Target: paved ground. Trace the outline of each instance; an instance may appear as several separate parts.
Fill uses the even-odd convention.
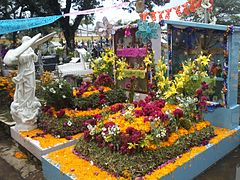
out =
[[[15,156],[15,152],[22,150],[14,141],[10,138],[8,133],[4,132],[6,130],[0,125],[0,180],[24,180],[22,179],[31,180],[43,180],[43,174],[42,174],[40,162],[36,159],[30,156],[30,158],[26,159],[17,159]],[[194,180],[240,180],[240,168],[239,166],[238,177],[236,177],[236,167],[240,165],[240,146],[234,150],[229,154],[225,157],[219,161],[205,172],[196,178]]]
[[[28,156],[28,158],[20,159],[16,158],[15,155],[16,152],[21,152],[22,148],[17,145],[10,137],[8,133],[5,132],[6,129],[1,126],[0,127],[0,180],[20,180],[24,179],[31,180],[43,180],[43,177],[41,169],[40,162],[36,159],[31,156]]]

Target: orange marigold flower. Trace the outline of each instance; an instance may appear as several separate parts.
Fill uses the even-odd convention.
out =
[[[27,155],[22,152],[18,151],[16,152],[15,153],[15,157],[18,159],[27,159]]]

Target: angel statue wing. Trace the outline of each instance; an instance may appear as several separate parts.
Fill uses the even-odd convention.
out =
[[[36,35],[30,39],[23,43],[18,47],[15,49],[10,49],[6,54],[4,58],[4,63],[8,65],[10,65],[15,64],[19,56],[23,53],[30,47],[40,38],[41,34],[42,33],[40,33]]]
[[[31,47],[34,49],[38,47],[40,45],[44,43],[50,39],[54,37],[54,35],[58,34],[55,32],[53,32],[37,40]]]

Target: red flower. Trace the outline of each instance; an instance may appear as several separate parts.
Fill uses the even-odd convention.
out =
[[[99,120],[100,120],[102,116],[99,114],[95,114],[94,117],[94,119]]]
[[[66,136],[65,139],[70,140],[72,139],[72,136]]]
[[[182,109],[178,108],[176,108],[173,112],[173,113],[176,118],[180,118],[183,117],[183,113]]]
[[[104,91],[104,89],[101,85],[99,88],[98,86],[98,91],[101,93],[105,92]]]
[[[83,124],[83,125],[87,127],[87,125],[91,124],[92,126],[96,125],[96,119],[94,118],[95,119],[90,119],[85,121]]]
[[[136,118],[137,117],[143,116],[143,114],[144,114],[142,110],[134,110]]]
[[[207,101],[207,97],[206,96],[202,96],[201,98],[201,102]]]
[[[44,106],[42,109],[43,112],[45,113],[52,107],[48,106]]]
[[[83,137],[85,141],[90,141],[91,137],[90,132],[89,130],[85,130],[84,133]]]
[[[202,86],[202,90],[207,90],[208,88],[208,84],[206,82],[202,82],[201,84]]]
[[[60,118],[64,116],[65,115],[65,111],[66,110],[62,109],[56,113],[58,119],[59,118]]]
[[[97,86],[104,86],[111,87],[114,83],[111,77],[107,74],[100,74],[96,80],[94,81],[94,85]]]
[[[159,100],[154,101],[154,103],[157,107],[162,108],[165,106],[166,101],[161,99]]]
[[[119,104],[112,105],[110,108],[111,111],[115,113],[122,109],[123,109],[124,106],[123,105],[119,103]]]
[[[51,108],[49,108],[46,113],[50,115],[51,117],[53,114],[53,109]]]
[[[196,96],[199,97],[202,95],[203,91],[200,89],[199,88],[196,92]]]
[[[116,124],[113,122],[108,122],[104,124],[105,129],[106,128],[114,126]]]
[[[152,97],[148,95],[149,96],[146,96],[144,100],[145,100],[146,103],[148,103],[152,101]]]

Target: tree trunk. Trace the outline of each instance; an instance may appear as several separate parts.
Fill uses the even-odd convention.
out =
[[[79,25],[83,17],[84,16],[78,15],[80,16],[77,16],[75,20],[73,25],[70,25],[69,21],[69,17],[67,17],[63,18],[60,22],[61,22],[61,27],[63,30],[64,36],[66,40],[67,52],[68,53],[70,52],[68,51],[73,51],[75,47],[75,33],[78,28]]]
[[[71,28],[66,28],[64,32],[64,36],[66,40],[66,43],[67,51],[73,51],[75,47],[75,31],[72,31]]]

